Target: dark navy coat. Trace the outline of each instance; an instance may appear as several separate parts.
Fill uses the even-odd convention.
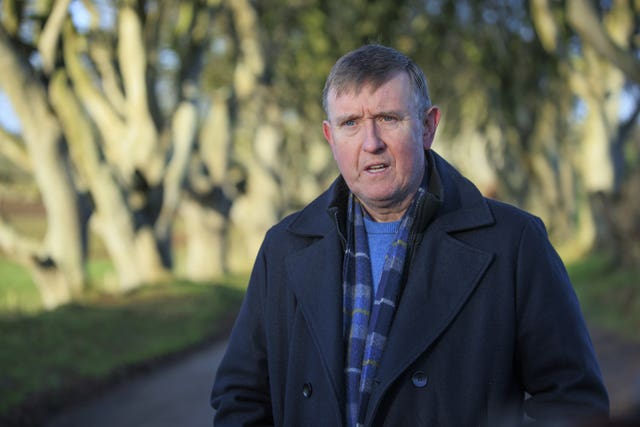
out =
[[[431,221],[418,235],[406,281],[374,385],[366,419],[366,426],[512,426],[526,420],[548,420],[578,416],[607,416],[608,399],[584,320],[563,264],[549,242],[541,220],[514,207],[484,198],[475,187],[435,153],[429,153],[430,187],[436,186],[443,202]],[[345,184],[340,177],[331,188],[308,206],[283,220],[268,232],[256,260],[243,306],[231,335],[228,349],[218,370],[212,394],[212,405],[217,409],[215,426],[342,426],[344,417],[344,393],[343,364],[345,345],[342,335],[342,304],[343,216],[334,205],[344,198]]]

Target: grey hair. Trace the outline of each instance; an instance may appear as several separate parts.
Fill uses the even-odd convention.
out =
[[[326,80],[322,95],[322,106],[328,117],[328,100],[329,92],[333,89],[338,97],[348,90],[354,90],[357,94],[366,85],[371,85],[373,89],[377,89],[392,78],[399,72],[403,71],[407,73],[409,77],[415,104],[419,112],[425,112],[431,105],[426,77],[420,67],[408,57],[395,49],[377,44],[371,44],[363,46],[344,55],[335,63]]]

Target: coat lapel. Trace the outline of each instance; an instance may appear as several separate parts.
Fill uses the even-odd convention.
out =
[[[418,249],[395,317],[377,376],[380,384],[372,394],[368,409],[368,417],[372,416],[379,401],[393,381],[400,375],[416,360],[429,349],[457,315],[474,290],[492,261],[493,255],[465,245],[451,237],[441,229],[437,231],[432,229],[427,232],[427,236]],[[417,330],[421,333],[411,333]]]
[[[290,285],[298,300],[299,305],[308,323],[308,328],[334,386],[337,402],[341,402],[344,394],[343,362],[344,358],[342,335],[342,284],[340,263],[342,259],[341,243],[335,230],[315,243],[289,256],[286,261],[288,278]]]

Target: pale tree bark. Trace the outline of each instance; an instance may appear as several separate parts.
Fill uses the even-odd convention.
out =
[[[600,58],[590,52],[585,52],[590,76],[574,76],[572,80],[577,92],[581,95],[586,104],[588,112],[580,132],[579,172],[587,195],[580,200],[582,214],[579,223],[579,246],[585,252],[595,247],[613,249],[617,246],[610,240],[615,234],[616,225],[612,223],[612,206],[611,202],[620,189],[620,184],[616,178],[619,174],[616,169],[613,144],[617,134],[619,111],[618,97],[624,85],[624,77],[620,71],[608,63],[603,63]]]
[[[187,279],[197,282],[206,282],[218,278],[226,272],[226,236],[228,220],[224,213],[213,207],[206,209],[200,198],[194,198],[190,195],[185,195],[180,206],[180,213],[186,238],[185,245],[184,275]],[[214,198],[216,193],[209,193],[209,197]]]
[[[47,95],[41,85],[31,74],[27,65],[18,56],[4,30],[0,28],[0,85],[10,100],[22,126],[22,137],[31,161],[35,180],[41,191],[42,200],[47,212],[47,232],[41,249],[25,257],[25,250],[14,250],[18,248],[33,247],[33,245],[11,244],[7,241],[1,242],[3,248],[29,268],[41,294],[44,306],[51,308],[69,301],[81,292],[84,284],[83,255],[80,221],[78,214],[77,196],[63,157],[62,135],[59,123],[51,111],[47,102]],[[16,241],[17,235],[5,231],[4,236],[13,235],[9,240]]]
[[[612,214],[612,198],[621,190],[619,177],[623,174],[618,170],[623,165],[616,161],[616,150],[622,150],[622,144],[618,144],[617,138],[620,126],[620,99],[627,77],[640,83],[640,62],[632,55],[628,45],[634,26],[631,7],[627,2],[615,2],[600,24],[592,7],[574,0],[567,4],[567,18],[570,24],[585,42],[583,61],[572,75],[570,81],[575,91],[585,102],[587,111],[581,135],[582,162],[580,171],[583,179],[587,196],[582,201],[584,214],[580,223],[582,229],[580,235],[588,238],[583,243],[588,249],[596,247],[620,250],[618,242],[611,240],[617,233]],[[585,23],[596,27],[586,27]]]
[[[630,1],[614,1],[610,9],[600,19],[591,1],[571,0],[566,3],[565,11],[567,23],[582,40],[582,55],[570,57],[562,43],[561,24],[558,20],[551,3],[547,0],[536,0],[531,2],[533,20],[540,39],[547,50],[551,53],[565,58],[569,65],[563,70],[570,88],[582,102],[584,116],[576,129],[576,147],[571,160],[578,172],[582,188],[575,205],[578,219],[575,237],[571,243],[566,245],[565,252],[571,257],[578,257],[595,247],[604,243],[615,233],[615,226],[610,219],[611,206],[607,207],[607,199],[618,192],[621,174],[621,163],[617,159],[621,154],[622,144],[618,141],[620,133],[620,99],[626,80],[640,81],[640,63],[630,48],[629,42],[632,36],[634,11]]]
[[[558,23],[555,18],[553,8],[551,4],[551,0],[530,0],[530,13],[536,32],[541,43],[545,50],[551,53],[556,53],[559,49],[559,47],[562,42],[560,29]]]
[[[32,165],[25,147],[20,138],[15,135],[11,134],[0,127],[0,154],[9,160],[16,166],[27,172],[32,172]]]
[[[60,71],[53,76],[51,87],[52,103],[62,124],[68,144],[72,160],[77,169],[79,178],[91,193],[95,208],[91,222],[98,234],[102,236],[107,251],[117,273],[117,280],[107,280],[111,291],[117,292],[126,291],[139,286],[144,280],[138,265],[135,247],[131,242],[135,241],[134,225],[122,191],[116,182],[109,166],[101,161],[97,138],[79,103],[71,89],[67,84],[65,72]]]
[[[556,240],[561,241],[570,238],[573,224],[571,219],[575,216],[576,207],[574,202],[575,184],[572,171],[574,165],[570,158],[575,154],[567,142],[568,135],[563,131],[565,119],[569,114],[569,97],[562,93],[561,89],[557,89],[557,96],[541,100],[537,108],[531,133],[527,160],[531,173],[527,194],[528,202],[527,207],[545,220],[547,227]]]
[[[194,162],[193,153],[200,124],[194,96],[180,103],[174,112],[160,110],[154,85],[167,69],[158,58],[161,47],[181,56],[180,69],[171,79],[180,86],[189,78],[192,85],[198,81],[198,66],[186,65],[209,47],[208,37],[212,8],[199,3],[179,2],[158,5],[143,18],[137,14],[146,9],[136,2],[127,1],[101,4],[97,9],[95,2],[82,2],[92,17],[80,32],[68,14],[69,0],[38,3],[36,18],[24,17],[26,5],[12,1],[4,3],[1,17],[4,28],[13,28],[13,41],[25,44],[24,57],[35,51],[41,61],[30,67],[46,75],[44,82],[49,88],[49,102],[57,117],[51,115],[58,128],[47,130],[47,120],[38,121],[53,139],[66,139],[68,151],[64,155],[77,188],[92,204],[90,224],[102,241],[118,276],[107,282],[110,290],[120,292],[168,278],[170,274],[173,224],[190,169]],[[200,212],[187,214],[191,218],[199,218],[207,231],[214,229],[217,239],[225,238],[229,212],[230,179],[226,175],[226,164],[231,156],[223,155],[224,168],[215,168],[216,179],[209,183],[203,196],[224,188],[221,207],[206,203],[192,190],[187,198],[188,212],[196,211],[193,206],[202,205]],[[117,18],[112,28],[97,16],[102,7],[110,8]],[[14,143],[2,146],[5,157],[17,160],[22,158]],[[17,33],[21,21],[33,25],[33,33],[23,41]],[[211,276],[210,269],[205,274],[194,271],[205,262],[189,262],[193,277]],[[3,139],[13,143],[14,138],[7,134]],[[79,226],[79,234],[87,233],[86,227]],[[223,242],[212,238],[208,244]],[[226,253],[220,245],[214,249]],[[194,247],[203,247],[202,243],[194,243]],[[219,264],[208,262],[207,267]]]
[[[589,45],[595,52],[605,60],[618,68],[629,78],[640,84],[640,60],[626,45],[629,39],[630,31],[633,27],[634,14],[640,12],[638,2],[624,1],[614,1],[611,10],[607,14],[605,25],[601,22],[591,0],[568,0],[566,4],[566,11],[567,21],[580,37],[584,43]],[[636,3],[632,7],[631,3]]]
[[[454,164],[477,185],[484,195],[494,195],[498,185],[493,162],[504,162],[504,160],[496,160],[496,155],[490,160],[488,153],[488,147],[492,147],[495,141],[504,141],[504,136],[499,128],[492,126],[488,129],[481,131],[479,124],[488,122],[487,112],[489,111],[487,95],[483,90],[470,88],[466,93],[465,100],[460,107],[459,121],[449,124],[445,113],[439,133],[433,146],[434,150],[443,155]],[[443,132],[451,126],[452,132]],[[504,157],[504,153],[499,156]]]
[[[279,187],[275,177],[278,164],[277,157],[282,140],[281,132],[274,125],[267,124],[257,127],[253,142],[256,157],[246,157],[243,163],[248,171],[247,193],[235,200],[231,213],[231,218],[241,234],[238,239],[231,240],[231,248],[235,249],[229,262],[232,271],[246,271],[253,261],[267,230],[276,223],[279,218],[278,209],[282,203]]]
[[[246,168],[247,176],[246,193],[237,198],[232,208],[231,215],[235,231],[229,243],[229,266],[232,271],[246,271],[251,265],[266,231],[278,220],[280,207],[282,202],[277,181],[278,161],[278,150],[282,143],[282,135],[275,121],[280,112],[275,105],[267,103],[268,89],[259,82],[265,71],[265,63],[260,42],[259,27],[255,10],[248,0],[230,0],[228,3],[236,31],[239,56],[235,67],[234,82],[234,91],[237,99],[239,110],[234,129],[234,156]]]
[[[191,281],[205,281],[217,278],[227,271],[227,259],[226,240],[229,223],[229,212],[232,198],[237,195],[236,186],[238,180],[242,179],[237,170],[231,170],[229,166],[231,151],[231,134],[228,102],[229,90],[222,89],[213,93],[211,105],[198,135],[199,148],[191,160],[187,190],[180,204],[179,215],[182,221],[185,235],[185,252],[184,275]]]
[[[63,25],[67,17],[67,10],[71,0],[58,0],[53,3],[53,7],[38,41],[38,50],[41,56],[43,69],[47,74],[51,73],[54,67],[54,63],[56,56],[57,48],[56,46],[59,40]]]
[[[173,221],[180,202],[181,192],[187,175],[190,157],[193,150],[198,125],[197,108],[191,101],[183,101],[178,107],[174,115],[171,129],[173,146],[172,155],[164,176],[164,187],[163,205],[155,225],[156,234],[162,239],[168,239]]]
[[[118,159],[118,164],[128,165],[126,172],[131,173],[137,169],[145,172],[145,177],[151,185],[156,185],[161,181],[163,172],[164,160],[162,151],[158,150],[158,135],[149,110],[146,76],[147,68],[147,54],[143,39],[143,31],[139,17],[132,7],[123,6],[118,12],[118,32],[117,55],[124,86],[126,109],[125,138],[121,145],[122,151]]]
[[[88,52],[84,49],[82,39],[70,26],[65,33],[65,61],[75,90],[96,126],[102,154],[107,163],[98,168],[87,169],[86,173],[94,176],[88,179],[94,186],[91,192],[96,204],[96,211],[92,223],[104,242],[118,272],[120,285],[123,290],[134,288],[144,283],[154,283],[166,280],[169,274],[169,266],[165,257],[170,251],[170,239],[167,218],[175,209],[165,202],[165,214],[160,228],[156,230],[155,221],[162,208],[162,197],[157,196],[163,191],[164,158],[166,151],[160,147],[159,137],[149,111],[145,74],[146,70],[146,53],[142,38],[139,18],[132,9],[125,6],[119,12],[119,35],[117,45],[119,64],[122,74],[124,92],[115,84],[112,66],[106,64],[105,51],[109,49],[106,45],[90,45]],[[106,72],[106,84],[99,89],[94,84],[95,78],[81,62],[82,55],[98,58],[99,69]],[[146,187],[139,190],[134,187],[138,184]],[[169,179],[173,179],[175,174],[169,174]],[[170,201],[177,203],[174,196]],[[91,55],[94,46],[97,51]]]
[[[290,211],[298,209],[313,200],[331,184],[337,175],[338,171],[329,146],[321,133],[321,118],[303,117],[289,113],[283,121],[282,129],[285,141],[279,155],[282,170],[280,191],[287,207]],[[316,105],[317,101],[314,97],[314,105],[306,107],[311,111]]]

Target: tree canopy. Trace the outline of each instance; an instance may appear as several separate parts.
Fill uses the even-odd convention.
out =
[[[413,57],[426,72],[434,102],[441,106],[445,116],[434,147],[470,176],[486,195],[512,201],[542,216],[565,253],[579,255],[595,247],[608,248],[626,262],[640,257],[638,238],[640,212],[631,190],[639,178],[638,116],[640,112],[640,3],[631,1],[465,0],[338,1],[334,0],[197,0],[3,0],[0,15],[0,88],[20,126],[0,129],[0,160],[11,167],[0,178],[3,194],[16,194],[17,177],[31,176],[46,209],[47,227],[43,240],[25,237],[5,218],[0,221],[0,250],[30,270],[49,308],[71,300],[85,289],[88,238],[100,238],[117,274],[104,285],[119,292],[179,275],[203,281],[225,272],[248,269],[266,230],[282,216],[310,201],[337,175],[321,131],[321,92],[327,72],[338,57],[363,43],[388,43]],[[176,272],[175,224],[181,224],[184,270]]]

